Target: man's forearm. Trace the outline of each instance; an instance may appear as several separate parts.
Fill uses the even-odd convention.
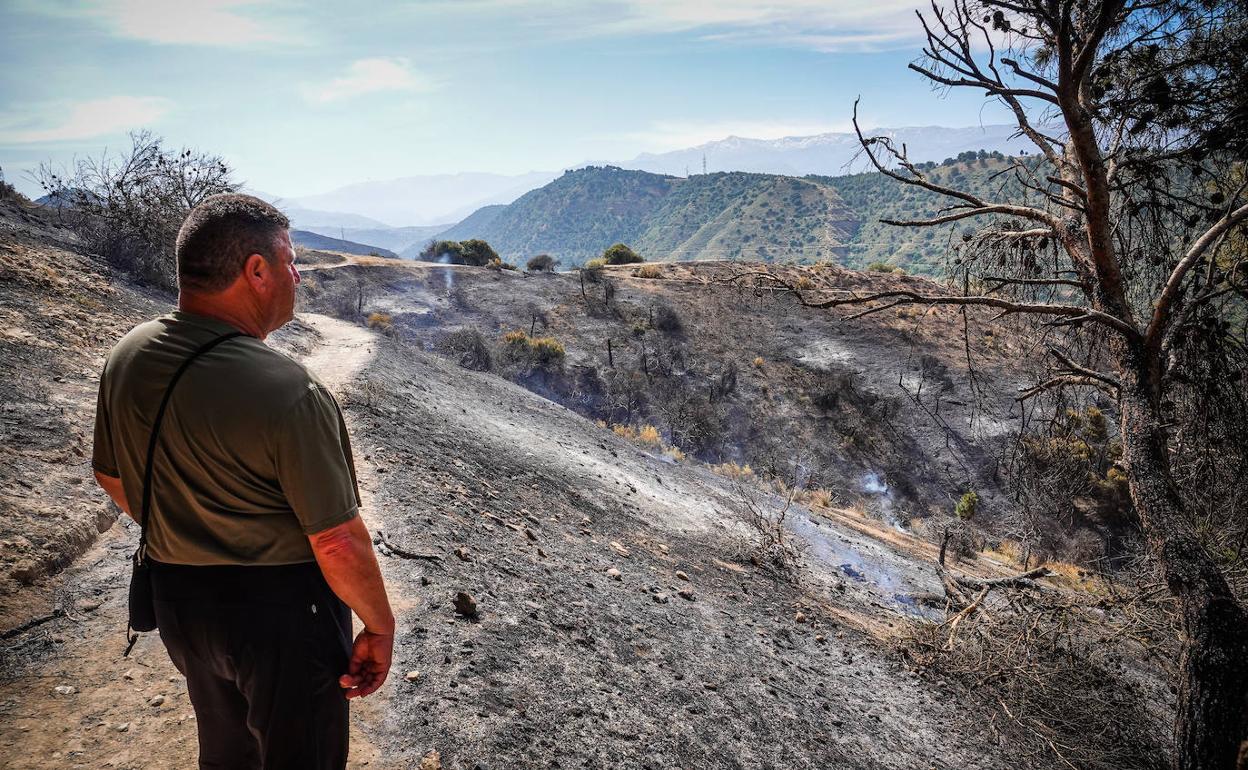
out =
[[[395,623],[369,534],[362,520],[358,516],[347,522],[309,537],[317,561],[331,589],[358,615],[368,631],[380,634],[393,634]]]

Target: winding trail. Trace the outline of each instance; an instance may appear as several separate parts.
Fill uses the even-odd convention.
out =
[[[322,339],[311,354],[304,358],[303,364],[333,390],[345,388],[367,367],[373,356],[376,343],[376,335],[367,329],[326,315],[307,313],[299,315],[300,320],[317,331]]]
[[[197,748],[195,720],[183,680],[169,660],[157,634],[143,634],[129,658],[123,657],[130,555],[138,530],[124,515],[101,539],[58,578],[60,602],[68,614],[6,643],[0,673],[0,766],[10,770],[38,770],[44,768],[122,768],[136,770],[194,767]],[[324,315],[300,314],[300,319],[320,336],[303,362],[341,401],[376,355],[377,337],[370,330]],[[355,702],[352,709],[352,750],[348,768],[382,768],[377,751],[361,734],[358,726],[381,719],[387,705],[380,694]],[[371,515],[372,466],[359,451],[355,452],[366,519]]]
[[[320,341],[309,356],[303,358],[303,364],[324,383],[341,403],[373,359],[377,345],[377,334],[368,329],[330,316],[305,312],[298,317],[320,335]],[[355,460],[365,519],[371,526],[373,468],[357,450]]]

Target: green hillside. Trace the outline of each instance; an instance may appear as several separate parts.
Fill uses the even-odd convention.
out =
[[[438,236],[447,240],[482,239],[488,241],[503,258],[513,261],[524,260],[539,253],[547,253],[561,260],[564,265],[576,264],[601,254],[606,247],[617,242],[633,243],[644,229],[646,220],[670,193],[678,178],[610,167],[600,168],[592,167],[568,172],[545,186],[529,192],[483,221],[475,214]]]
[[[882,262],[899,266],[908,272],[935,276],[944,274],[951,244],[965,228],[973,226],[969,221],[924,228],[901,227],[880,223],[881,219],[912,220],[931,217],[954,201],[921,188],[905,185],[876,172],[835,177],[807,177],[834,188],[861,222],[848,248],[844,263],[850,267],[861,269],[873,263]],[[1022,199],[1023,187],[1008,169],[1012,161],[999,155],[964,153],[961,159],[951,159],[937,165],[928,164],[927,175],[935,182],[974,194],[987,200]]]
[[[671,195],[647,222],[646,230],[637,237],[634,245],[641,253],[663,260],[740,259],[791,262],[813,262],[823,259],[841,260],[858,222],[831,187],[815,181],[774,175],[741,173],[718,173],[678,179]]]
[[[514,261],[547,252],[567,265],[582,263],[615,242],[628,243],[649,260],[756,259],[791,262],[841,258],[857,222],[832,188],[818,181],[766,174],[720,173],[682,178],[609,167],[590,167],[569,172],[487,217],[472,216],[438,237],[451,240],[486,239],[503,257]]]
[[[799,263],[829,260],[859,269],[881,261],[913,273],[942,276],[951,244],[968,224],[957,223],[931,228],[908,228],[885,225],[879,219],[920,219],[934,215],[950,201],[923,189],[906,186],[876,172],[836,177],[801,177],[735,172],[676,177],[607,166],[576,169],[504,206],[485,207],[437,237],[449,240],[484,239],[505,259],[519,263],[539,253],[549,253],[568,267],[598,256],[612,243],[625,242],[650,261],[723,259]],[[1009,169],[1011,161],[1000,154],[968,152],[942,163],[923,165],[932,180],[997,201],[1006,194],[1019,198],[1023,189]]]

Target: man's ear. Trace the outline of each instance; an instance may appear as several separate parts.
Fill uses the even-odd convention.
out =
[[[247,283],[254,289],[259,289],[270,281],[271,267],[267,260],[262,254],[254,253],[248,256],[244,264],[243,276]]]

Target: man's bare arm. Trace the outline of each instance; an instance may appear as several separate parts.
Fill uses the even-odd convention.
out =
[[[116,505],[123,511],[133,519],[135,518],[126,499],[125,492],[120,478],[108,476],[95,470],[94,475],[97,482],[106,492]]]
[[[348,670],[339,680],[348,698],[365,696],[379,688],[388,674],[391,661],[395,623],[369,533],[360,517],[356,516],[349,521],[309,537],[314,555],[330,587],[361,619],[365,628],[356,638]]]

